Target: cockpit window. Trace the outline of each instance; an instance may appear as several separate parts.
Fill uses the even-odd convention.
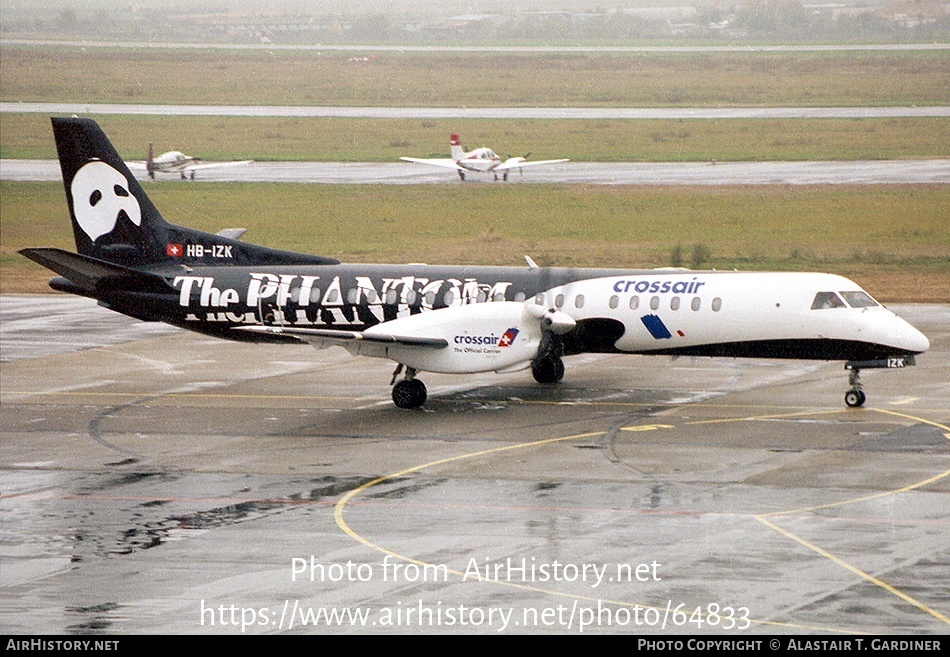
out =
[[[863,291],[841,291],[840,294],[852,308],[857,308],[874,307],[880,305],[869,295]]]
[[[811,310],[820,309],[824,309],[845,307],[845,304],[837,294],[833,292],[818,292],[815,297],[811,306]]]

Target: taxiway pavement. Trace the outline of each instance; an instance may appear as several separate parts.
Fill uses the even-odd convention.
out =
[[[507,183],[544,183],[626,185],[678,185],[865,184],[950,184],[950,160],[758,162],[621,163],[601,162],[571,162],[531,169],[523,174],[513,170]],[[347,184],[466,184],[493,182],[492,175],[470,173],[464,182],[452,171],[415,163],[255,162],[245,166],[203,170],[198,175],[198,181],[217,182],[281,182]],[[0,180],[19,181],[62,181],[58,162],[53,160],[8,160],[0,160]],[[178,174],[160,175],[161,180],[172,182],[179,180]]]
[[[389,400],[390,362],[350,357],[339,349],[233,344],[115,315],[87,300],[48,295],[0,297],[0,561],[0,625],[11,634],[509,633],[764,634],[859,633],[946,634],[949,624],[946,592],[950,543],[950,307],[925,305],[894,308],[928,335],[932,346],[913,369],[862,372],[869,403],[862,409],[845,409],[846,372],[836,363],[595,355],[568,359],[566,379],[557,387],[538,386],[529,375],[425,376],[431,399],[422,410],[397,410]]]

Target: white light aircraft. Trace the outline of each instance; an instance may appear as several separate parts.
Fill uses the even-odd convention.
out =
[[[404,409],[425,404],[428,390],[417,375],[422,372],[465,374],[530,370],[538,383],[554,385],[565,375],[564,359],[584,352],[844,361],[852,384],[845,396],[847,406],[861,406],[867,399],[857,376],[863,368],[904,368],[930,347],[927,337],[877,302],[851,280],[830,274],[556,268],[540,267],[528,258],[526,267],[400,264],[344,264],[331,257],[288,252],[239,241],[240,229],[214,234],[166,223],[97,124],[87,119],[52,119],[77,252],[52,247],[23,249],[20,253],[58,274],[49,283],[53,289],[97,299],[101,306],[145,321],[161,321],[207,335],[241,341],[309,344],[317,348],[341,346],[353,354],[387,359],[397,363],[391,382],[393,403]]]
[[[163,153],[157,157],[153,156],[153,143],[149,142],[147,158],[144,162],[129,162],[128,167],[133,170],[145,171],[152,180],[156,179],[156,174],[179,174],[182,179],[195,179],[196,171],[217,168],[246,165],[250,164],[252,160],[221,162],[213,162],[203,163],[199,158],[187,155],[179,151],[171,151]]]
[[[465,180],[465,174],[469,172],[493,174],[496,181],[500,176],[507,182],[509,172],[513,170],[521,171],[526,167],[555,164],[570,161],[565,159],[530,161],[526,159],[531,153],[524,156],[510,157],[504,160],[489,148],[485,147],[466,152],[460,143],[458,134],[452,134],[450,138],[451,158],[423,158],[401,157],[400,160],[410,162],[430,165],[456,170],[461,180]]]

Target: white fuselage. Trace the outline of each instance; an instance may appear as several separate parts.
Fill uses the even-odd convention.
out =
[[[716,272],[710,273],[688,272],[674,274],[658,273],[638,276],[583,280],[550,290],[544,296],[545,303],[572,316],[577,321],[597,317],[613,317],[624,323],[625,332],[615,345],[618,351],[643,353],[724,344],[813,340],[858,341],[893,347],[897,350],[924,352],[929,345],[925,337],[906,322],[867,297],[871,304],[853,308],[846,303],[830,308],[812,308],[817,293],[834,293],[843,301],[842,293],[863,292],[860,287],[846,278],[827,274],[793,273]]]
[[[543,335],[537,319],[546,311],[585,329],[578,339],[588,339],[588,350],[625,353],[741,356],[835,360],[876,359],[919,353],[930,348],[926,336],[872,299],[853,282],[837,275],[803,273],[657,272],[585,279],[552,288],[524,302],[489,302],[420,313],[385,323],[387,333],[444,338],[448,348],[435,350],[374,346],[353,344],[352,352],[387,357],[424,371],[455,373],[483,371],[510,371],[528,366],[537,353]],[[508,344],[497,344],[504,335],[513,336]],[[837,300],[832,304],[818,302],[826,298]],[[371,335],[382,326],[365,331]]]
[[[455,162],[461,167],[471,171],[482,172],[490,172],[501,164],[501,158],[488,148],[479,148],[467,153]]]
[[[163,154],[153,159],[150,165],[155,172],[168,173],[179,173],[198,163],[199,159],[177,151],[172,151]]]

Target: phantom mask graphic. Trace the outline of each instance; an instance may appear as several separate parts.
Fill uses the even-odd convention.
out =
[[[99,237],[112,231],[123,213],[136,226],[141,226],[141,211],[137,200],[131,195],[126,178],[112,167],[101,161],[93,161],[85,165],[76,173],[71,184],[71,191],[76,219],[81,229],[94,241]]]

